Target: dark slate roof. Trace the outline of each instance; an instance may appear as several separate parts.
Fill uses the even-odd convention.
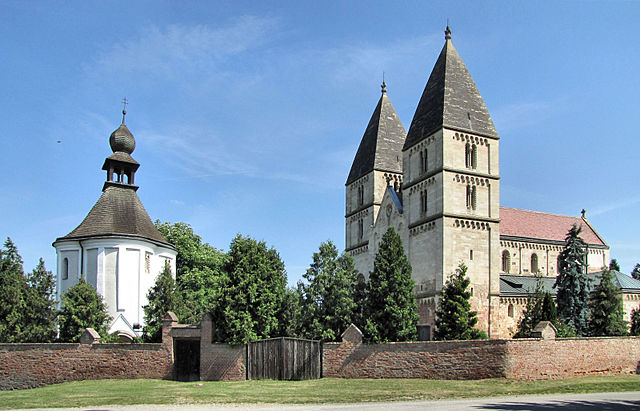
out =
[[[139,163],[131,157],[128,153],[120,151],[116,151],[118,152],[115,152],[106,159],[109,160],[114,160],[131,164],[138,165],[139,165]]]
[[[503,274],[500,277],[500,293],[505,296],[525,295],[534,294],[538,277],[534,276],[523,276]],[[625,274],[615,271],[611,271],[614,285],[623,292],[630,293],[628,292],[640,293],[640,282]],[[555,297],[557,289],[553,287],[555,283],[556,277],[541,277],[542,283],[542,290],[550,292]],[[599,284],[602,273],[602,272],[589,273],[588,275],[591,280],[589,284],[591,288]]]
[[[443,127],[448,127],[461,130],[480,135],[498,137],[495,127],[483,100],[470,74],[449,38],[447,38],[444,46],[432,71],[415,112],[404,146],[407,149],[419,142],[424,135],[428,135]]]
[[[91,237],[109,235],[127,235],[140,236],[150,240],[162,243],[171,247],[155,226],[148,215],[134,189],[129,186],[122,187],[115,185],[108,185],[104,190],[100,198],[79,226],[65,236],[57,240]]]
[[[374,111],[361,141],[352,165],[346,184],[347,185],[374,170],[387,171],[397,173],[402,173],[402,149],[406,136],[405,130],[395,110],[384,91]]]
[[[576,217],[505,207],[500,207],[500,236],[507,236],[564,242],[566,236],[573,224],[583,228],[580,235],[587,244],[599,246],[608,246],[584,217]]]

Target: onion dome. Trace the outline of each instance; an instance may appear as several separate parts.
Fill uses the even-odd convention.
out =
[[[126,110],[123,110],[123,119],[122,123],[110,136],[109,140],[110,146],[113,152],[124,152],[130,154],[134,151],[135,147],[135,140],[132,134],[126,126],[124,121],[126,113]]]

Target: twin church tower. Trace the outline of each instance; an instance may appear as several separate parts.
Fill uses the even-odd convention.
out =
[[[498,308],[500,292],[500,276],[499,137],[485,104],[471,76],[451,41],[451,32],[448,26],[445,32],[445,43],[425,87],[407,134],[386,93],[386,84],[382,83],[382,94],[361,141],[346,182],[346,251],[354,257],[357,269],[366,276],[373,270],[373,262],[383,234],[392,225],[399,234],[412,267],[419,307],[421,339],[429,339],[434,322],[436,299],[448,277],[462,261],[469,267],[468,274],[471,280],[473,309],[487,314],[479,316],[479,328],[490,331],[491,311]]]

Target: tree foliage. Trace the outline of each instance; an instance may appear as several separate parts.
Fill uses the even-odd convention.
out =
[[[613,283],[611,274],[609,270],[603,270],[600,283],[593,289],[589,303],[590,314],[589,325],[589,334],[592,336],[616,336],[627,335],[627,324],[624,320],[624,312],[621,298],[619,294],[619,290]]]
[[[172,276],[171,267],[167,261],[163,269],[157,277],[154,286],[149,289],[147,296],[148,304],[143,307],[146,324],[144,328],[145,341],[150,342],[161,342],[162,338],[162,321],[167,311],[178,312],[182,305],[180,295],[177,290],[176,283]]]
[[[367,322],[365,326],[365,337],[369,342],[406,341],[416,340],[418,317],[411,266],[404,251],[400,237],[391,225],[381,239],[379,250],[375,257],[373,271],[370,275],[367,311]]]
[[[631,321],[630,334],[634,336],[640,336],[640,307],[633,309],[631,313]]]
[[[636,264],[633,269],[631,273],[632,278],[637,279],[635,280],[640,280],[640,264]]]
[[[244,343],[258,339],[274,337],[281,331],[278,317],[282,312],[285,301],[286,275],[284,264],[276,250],[267,247],[265,241],[257,241],[249,237],[238,235],[232,240],[225,265],[225,271],[228,275],[220,285],[220,303],[212,313],[214,320],[216,336],[219,341],[234,343]]]
[[[107,335],[107,328],[111,318],[108,314],[106,306],[102,298],[91,285],[81,278],[78,283],[67,290],[61,297],[61,308],[59,316],[60,334],[60,339],[65,342],[78,342],[80,337],[86,328],[93,328],[99,335],[103,336]]]
[[[25,296],[25,309],[24,314],[26,326],[23,339],[25,342],[42,343],[51,342],[55,340],[57,331],[56,328],[57,311],[55,297],[55,278],[51,271],[46,270],[42,257],[37,266],[27,277],[27,286]]]
[[[552,296],[549,292],[542,289],[542,278],[538,276],[534,294],[528,300],[523,315],[518,324],[518,330],[513,338],[530,338],[533,331],[540,321],[550,321],[557,326],[557,312],[555,303]]]
[[[337,341],[352,321],[355,308],[353,291],[358,274],[352,257],[346,253],[339,256],[338,248],[330,241],[321,244],[318,252],[313,254],[313,261],[310,267],[303,276],[309,284],[303,286],[302,315],[302,333],[305,338],[327,341]]]
[[[190,226],[185,223],[173,223],[155,221],[155,225],[161,233],[178,251],[176,262],[176,278],[179,297],[184,302],[175,312],[183,323],[198,323],[205,313],[215,311],[220,308],[221,288],[226,280],[226,274],[223,269],[226,258],[226,254],[207,243],[203,243],[201,237],[195,234]]]
[[[616,259],[612,259],[610,262],[609,266],[609,270],[613,271],[617,271],[620,272],[621,270],[619,264]]]
[[[466,340],[487,338],[486,333],[475,328],[478,320],[476,311],[471,311],[471,306],[469,301],[471,294],[467,290],[470,284],[470,280],[466,277],[467,267],[462,261],[456,270],[448,279],[443,288],[439,306],[436,312],[436,317],[434,337],[435,340]]]
[[[304,334],[302,329],[303,325],[302,308],[302,304],[304,293],[303,286],[300,281],[295,288],[286,288],[285,293],[282,313],[279,316],[279,335],[284,336],[298,338],[302,338]]]
[[[573,328],[578,336],[585,336],[588,332],[588,325],[589,311],[588,307],[589,295],[589,280],[586,273],[585,252],[586,244],[580,236],[581,229],[574,224],[566,235],[564,248],[559,256],[559,274],[554,285],[557,289],[557,306],[559,319],[567,325]]]

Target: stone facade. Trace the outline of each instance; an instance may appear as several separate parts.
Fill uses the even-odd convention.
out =
[[[472,309],[478,312],[478,326],[492,338],[509,338],[514,334],[531,289],[518,296],[503,292],[502,274],[554,277],[558,274],[557,261],[566,235],[572,224],[581,225],[586,243],[588,272],[597,272],[609,262],[609,247],[585,218],[564,216],[500,207],[500,139],[480,94],[451,41],[451,33],[447,27],[445,44],[429,78],[406,136],[398,129],[404,130],[386,94],[386,85],[383,84],[383,96],[372,116],[359,147],[346,184],[346,251],[354,257],[356,267],[365,278],[369,277],[382,235],[391,225],[399,233],[411,265],[420,319],[420,339],[430,338],[435,322],[435,311],[443,285],[462,261],[468,266]],[[380,116],[381,102],[387,110],[387,116]],[[353,171],[366,169],[365,164],[374,169],[366,173]],[[401,159],[401,173],[393,159]],[[626,296],[624,301],[631,301],[634,297]],[[382,144],[390,140],[395,144]]]

